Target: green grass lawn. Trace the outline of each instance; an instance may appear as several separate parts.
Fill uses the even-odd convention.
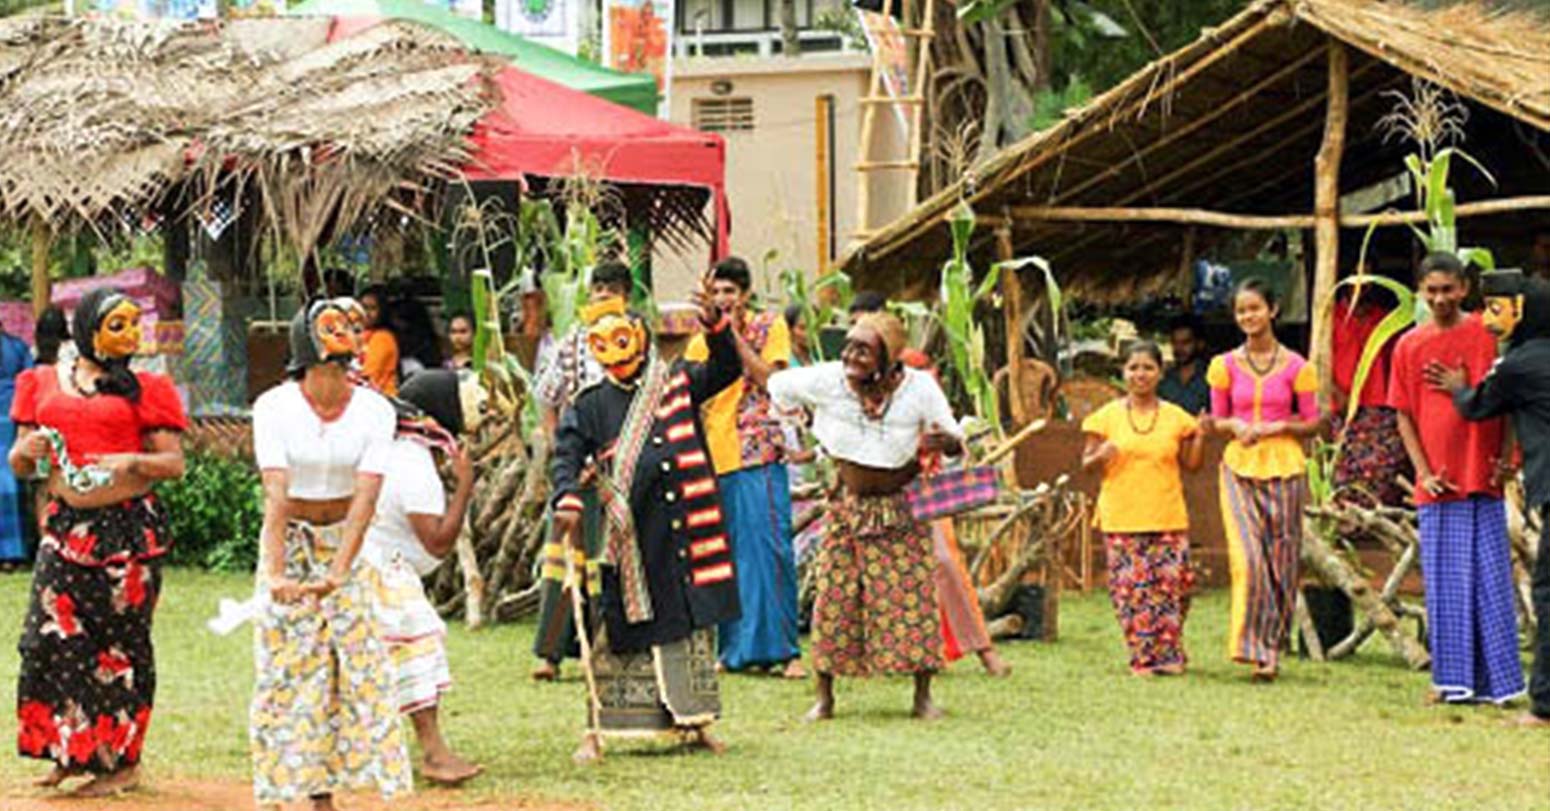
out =
[[[649,744],[616,744],[601,769],[575,769],[568,759],[584,720],[583,688],[573,667],[560,685],[535,685],[527,679],[531,625],[504,626],[472,634],[457,626],[449,639],[456,687],[444,707],[450,739],[489,771],[463,791],[471,800],[507,796],[583,803],[609,809],[1140,809],[1550,809],[1550,735],[1504,727],[1514,710],[1424,707],[1425,675],[1406,671],[1381,643],[1370,644],[1355,660],[1329,665],[1292,661],[1274,686],[1250,685],[1241,669],[1223,662],[1226,594],[1212,593],[1199,600],[1186,633],[1196,660],[1184,679],[1145,681],[1128,676],[1122,642],[1102,593],[1069,597],[1062,605],[1062,640],[1057,644],[1010,644],[1003,649],[1017,670],[1010,680],[988,680],[973,663],[959,662],[940,681],[938,698],[950,717],[931,726],[908,719],[908,681],[840,682],[838,720],[811,728],[796,722],[811,700],[811,685],[749,675],[724,678],[726,756],[671,757]],[[247,773],[246,712],[251,682],[251,638],[246,629],[221,639],[202,627],[219,597],[247,593],[250,578],[173,569],[157,620],[159,687],[157,712],[147,747],[150,775],[243,780]],[[13,640],[26,604],[27,576],[0,575],[0,611],[9,624],[0,654],[0,681],[9,695],[18,665]],[[0,782],[12,787],[45,768],[40,763],[0,756]],[[13,741],[14,716],[5,712],[0,737]]]

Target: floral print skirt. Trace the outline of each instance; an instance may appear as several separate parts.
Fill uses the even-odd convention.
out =
[[[850,676],[913,673],[939,670],[945,665],[934,574],[936,566],[930,527],[914,519],[902,494],[866,497],[847,495],[831,500],[830,519],[817,557],[817,592],[813,620],[815,666],[818,672]]]
[[[256,679],[250,711],[250,737],[254,767],[254,791],[258,805],[276,804],[339,791],[374,788],[387,798],[410,791],[412,777],[400,723],[391,655],[379,634],[374,612],[375,568],[358,564],[345,584],[321,600],[284,605],[270,601],[262,561],[258,586],[261,611],[255,626],[254,646]],[[285,543],[285,575],[301,583],[321,579],[342,542],[342,524],[319,526],[293,521],[287,527]]]
[[[1182,666],[1187,660],[1182,640],[1182,628],[1188,612],[1195,576],[1189,564],[1189,543],[1187,534],[1180,532],[1133,534],[1106,534],[1108,581],[1111,600],[1130,652],[1130,665],[1133,672],[1144,673],[1165,666]]]
[[[64,768],[101,774],[138,764],[154,701],[156,678],[152,640],[152,618],[161,587],[160,557],[170,543],[166,519],[152,496],[146,496],[99,509],[75,509],[57,500],[48,503],[33,576],[30,601],[19,646],[21,660],[17,693],[19,753],[25,757],[49,760]]]

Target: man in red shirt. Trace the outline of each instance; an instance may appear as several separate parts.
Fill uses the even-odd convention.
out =
[[[1469,285],[1463,264],[1450,253],[1434,253],[1423,259],[1418,276],[1419,292],[1432,312],[1432,320],[1401,338],[1393,356],[1388,402],[1397,413],[1400,433],[1415,469],[1422,563],[1432,655],[1432,699],[1451,702],[1486,701],[1502,703],[1523,695],[1525,686],[1518,650],[1505,505],[1502,500],[1504,426],[1500,418],[1475,423],[1461,418],[1448,393],[1430,388],[1425,378],[1425,368],[1432,363],[1463,369],[1472,386],[1488,374],[1496,358],[1496,341],[1477,316],[1463,313],[1461,306]]]

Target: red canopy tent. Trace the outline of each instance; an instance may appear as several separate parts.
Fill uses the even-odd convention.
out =
[[[689,226],[701,221],[705,193],[714,204],[713,260],[729,253],[730,214],[725,187],[726,142],[719,136],[678,126],[507,66],[498,71],[494,83],[502,98],[499,105],[476,125],[472,138],[476,151],[464,172],[470,180],[524,180],[529,176],[552,178],[574,175],[579,169],[594,177],[618,183],[657,187],[661,193],[650,195],[650,215]],[[379,18],[336,18],[329,40],[343,39],[380,22]],[[698,192],[686,198],[683,191]]]

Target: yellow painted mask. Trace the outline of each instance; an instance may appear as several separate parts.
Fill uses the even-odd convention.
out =
[[[329,306],[317,315],[314,325],[317,346],[321,349],[320,354],[325,359],[339,357],[354,357],[356,342],[349,317],[345,311],[335,306]]]
[[[1522,318],[1524,298],[1521,294],[1514,296],[1492,296],[1484,299],[1484,308],[1481,314],[1482,324],[1500,339],[1510,338]]]
[[[128,298],[122,298],[108,310],[101,320],[93,337],[93,347],[98,358],[105,360],[111,360],[130,357],[138,350],[142,335],[140,323],[141,308]]]
[[[583,311],[583,319],[588,325],[587,339],[591,352],[612,378],[621,382],[632,379],[643,364],[648,348],[646,331],[640,321],[628,313],[624,298],[614,297],[588,306]]]

